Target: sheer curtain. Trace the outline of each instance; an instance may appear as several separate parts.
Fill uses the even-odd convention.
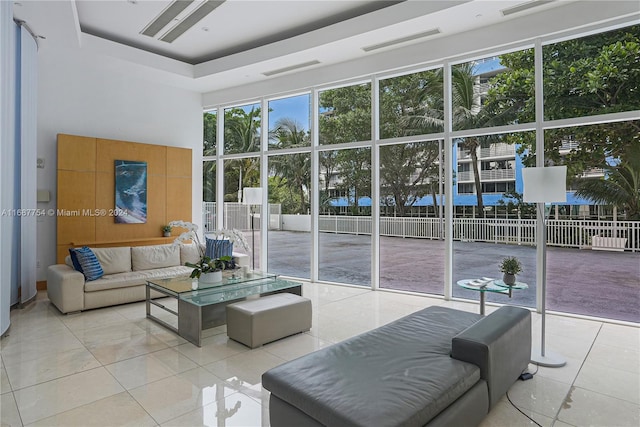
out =
[[[15,24],[13,20],[13,2],[0,1],[0,155],[2,162],[0,175],[0,334],[4,334],[10,326],[10,307],[20,302],[26,302],[36,295],[36,222],[36,215],[20,215],[36,208],[36,151],[37,147],[36,134],[37,46],[31,34],[25,29]]]

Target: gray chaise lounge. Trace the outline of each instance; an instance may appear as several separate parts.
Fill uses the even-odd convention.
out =
[[[440,307],[430,307],[368,332],[286,363],[263,373],[262,385],[270,392],[270,418],[272,426],[367,426],[477,426],[528,366],[531,352],[531,316],[529,310],[505,305],[487,317],[472,313]]]

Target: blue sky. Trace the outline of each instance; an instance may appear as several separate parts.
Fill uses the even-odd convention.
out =
[[[298,122],[305,131],[309,130],[310,114],[310,94],[304,94],[293,97],[285,98],[269,101],[269,109],[271,110],[269,114],[269,128],[272,129],[278,119],[285,117],[291,118]]]

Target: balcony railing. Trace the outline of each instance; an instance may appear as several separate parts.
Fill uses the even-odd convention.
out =
[[[480,179],[483,181],[508,180],[515,180],[515,170],[511,169],[498,169],[494,170],[480,170]],[[458,182],[473,182],[474,180],[473,171],[465,171],[463,172],[458,172],[456,176]]]

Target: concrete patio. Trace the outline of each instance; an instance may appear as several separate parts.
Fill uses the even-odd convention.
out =
[[[640,323],[640,254],[549,247],[547,255],[547,309],[562,312]],[[387,237],[380,237],[380,288],[442,295],[444,276],[444,241]],[[454,284],[460,279],[484,277],[501,278],[498,263],[504,256],[517,256],[523,264],[523,271],[517,279],[528,284],[528,289],[514,292],[510,300],[507,295],[488,293],[486,301],[535,307],[536,289],[536,248],[527,246],[466,242],[454,242],[454,275],[453,296],[478,301],[478,292],[463,289]],[[360,235],[320,233],[319,279],[323,281],[371,286],[370,236]],[[304,278],[310,278],[310,233],[270,231],[268,270],[282,275]],[[260,244],[256,235],[256,247]]]

